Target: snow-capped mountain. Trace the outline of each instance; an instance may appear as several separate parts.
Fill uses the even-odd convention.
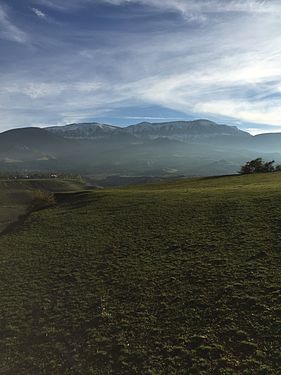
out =
[[[203,142],[210,138],[214,139],[218,137],[231,138],[247,138],[251,137],[249,133],[239,130],[237,127],[224,125],[219,125],[213,122],[206,120],[197,120],[195,121],[182,121],[158,123],[143,122],[135,125],[131,125],[127,127],[119,127],[111,125],[95,123],[78,123],[62,126],[58,126],[46,128],[49,131],[65,138],[84,139],[95,139],[108,137],[118,135],[122,136],[129,135],[138,138],[152,139],[163,138],[184,142],[195,141]]]
[[[63,136],[64,138],[81,139],[93,139],[107,136],[113,133],[118,133],[120,130],[120,128],[112,125],[102,124],[94,122],[95,123],[76,123],[63,126],[56,126],[45,128],[50,132],[57,135]]]
[[[194,141],[198,140],[203,141],[208,138],[225,137],[252,137],[248,133],[240,130],[234,126],[220,125],[208,120],[197,120],[193,121],[181,121],[173,122],[155,123],[143,122],[136,125],[132,125],[126,128],[126,131],[135,136],[153,139],[158,138],[166,138],[185,142],[188,141]]]

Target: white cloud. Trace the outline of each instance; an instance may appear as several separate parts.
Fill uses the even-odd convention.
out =
[[[261,102],[255,103],[244,102],[232,100],[227,101],[212,101],[199,104],[194,109],[200,113],[221,115],[240,119],[246,122],[258,123],[263,124],[269,124],[275,126],[281,126],[281,107],[280,100],[273,103],[265,103]]]
[[[257,128],[249,128],[245,129],[247,132],[253,135],[256,135],[261,134],[261,129]],[[276,132],[278,132],[281,130],[276,130]]]
[[[0,38],[20,43],[26,43],[28,39],[27,35],[24,31],[20,30],[17,26],[13,24],[8,15],[5,9],[0,5]]]
[[[32,8],[31,10],[32,10],[34,14],[35,14],[40,18],[45,18],[46,16],[46,14],[41,11],[40,10],[36,8]]]

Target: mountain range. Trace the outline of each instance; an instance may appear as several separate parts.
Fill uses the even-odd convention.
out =
[[[137,138],[152,139],[163,138],[185,142],[194,141],[204,141],[204,139],[219,137],[251,137],[249,133],[243,131],[234,126],[220,125],[207,120],[196,120],[194,121],[182,121],[158,123],[142,122],[138,124],[125,127],[119,127],[105,124],[95,123],[82,123],[51,127],[46,128],[46,130],[54,134],[62,136],[65,138],[74,139],[93,139],[116,136],[117,135],[130,135]]]
[[[157,176],[182,174],[189,175],[206,175],[235,173],[243,162],[253,158],[260,157],[281,162],[281,133],[252,135],[233,126],[221,125],[211,121],[203,120],[155,123],[143,122],[125,127],[96,123],[81,123],[43,128],[22,128],[9,130],[0,134],[0,169],[6,171],[60,171],[77,173],[99,177],[114,175],[147,176]]]

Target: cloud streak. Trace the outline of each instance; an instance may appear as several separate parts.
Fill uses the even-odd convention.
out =
[[[7,12],[1,4],[0,5],[0,38],[8,40],[19,43],[26,43],[28,39],[27,34],[16,26],[10,19]]]
[[[38,9],[36,8],[31,8],[31,9],[35,15],[36,15],[40,18],[45,18],[46,16],[47,15]]]
[[[281,6],[277,1],[251,0],[231,0],[227,1],[223,0],[199,0],[195,1],[177,0],[101,0],[107,3],[114,5],[119,5],[140,4],[165,10],[175,10],[185,15],[191,14],[210,13],[240,12],[243,13],[275,13],[281,11]]]
[[[129,6],[134,4],[169,11],[176,11],[186,16],[187,15],[207,13],[224,13],[228,12],[249,13],[272,13],[281,12],[281,4],[276,0],[227,0],[229,1],[221,0],[199,0],[195,1],[179,0],[68,0],[67,2],[63,0],[34,0],[36,3],[59,10],[70,11],[82,7],[93,5],[102,4],[102,3],[117,6]]]

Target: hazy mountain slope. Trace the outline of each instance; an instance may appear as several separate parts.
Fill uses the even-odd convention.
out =
[[[26,151],[44,153],[49,153],[60,154],[66,149],[70,150],[74,143],[65,139],[62,137],[53,134],[43,129],[30,127],[31,128],[26,128],[14,129],[4,132],[0,134],[0,151],[3,155],[4,152],[10,152],[11,150]]]
[[[0,163],[7,165],[11,168],[18,168],[18,163],[20,163],[22,168],[40,169],[52,164],[54,166],[57,162],[56,160],[71,154],[75,151],[78,146],[78,143],[53,134],[41,128],[21,128],[7,131],[0,134]],[[27,165],[23,165],[23,163],[28,163]]]
[[[265,150],[272,151],[281,152],[281,133],[267,133],[263,134],[257,135],[254,138],[254,146],[259,149],[263,151]]]

